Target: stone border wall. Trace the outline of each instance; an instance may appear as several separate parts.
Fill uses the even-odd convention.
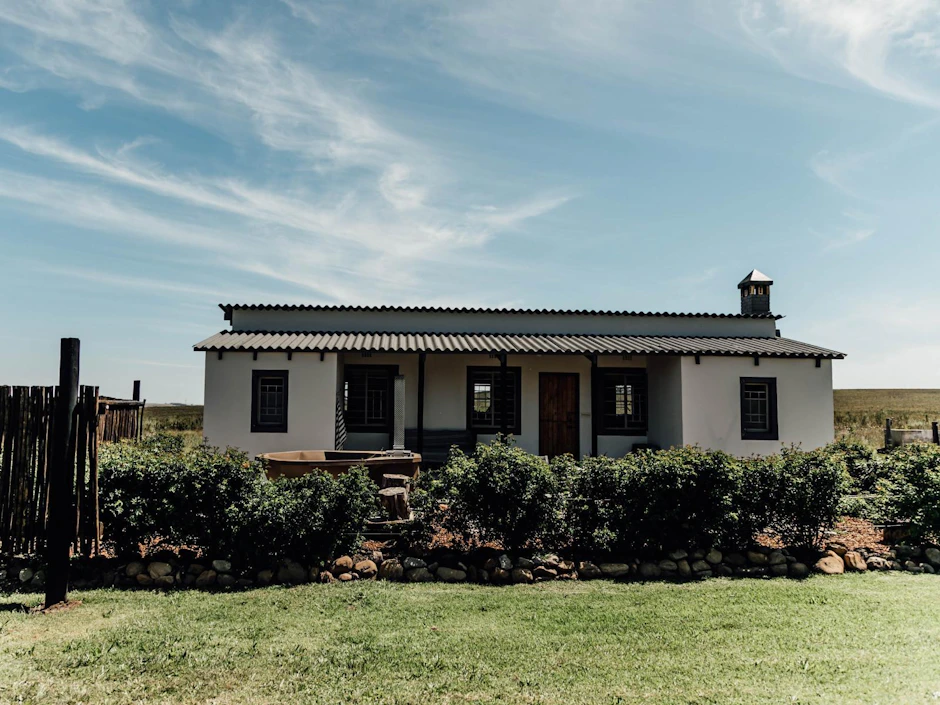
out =
[[[878,552],[866,549],[851,550],[835,542],[822,551],[799,556],[787,550],[755,546],[749,550],[724,552],[718,549],[674,550],[654,560],[629,559],[609,562],[564,559],[552,553],[513,557],[499,550],[483,549],[468,553],[439,550],[424,554],[405,554],[377,551],[338,558],[329,565],[308,567],[289,560],[258,572],[241,570],[226,559],[204,560],[190,551],[160,552],[149,559],[126,562],[103,558],[76,561],[72,566],[71,589],[106,587],[160,589],[244,589],[275,584],[329,583],[376,579],[417,583],[424,582],[471,583],[501,585],[563,580],[611,579],[644,581],[661,580],[686,581],[715,577],[766,578],[777,577],[804,578],[812,573],[827,574],[894,570],[930,574],[940,572],[940,548],[931,544],[920,546],[899,545],[887,551]],[[41,563],[26,556],[0,560],[0,581],[5,589],[40,590],[45,586],[45,574]]]

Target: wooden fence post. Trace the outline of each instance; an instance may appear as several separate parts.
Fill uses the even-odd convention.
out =
[[[886,418],[885,423],[885,448],[890,450],[892,443],[891,431],[892,429],[892,418]]]
[[[931,423],[932,429],[932,436],[934,444],[940,445],[940,423],[936,421]]]
[[[55,418],[53,441],[53,461],[49,470],[49,516],[46,542],[47,552],[47,575],[45,604],[47,608],[55,604],[67,601],[67,595],[70,549],[73,542],[75,529],[74,493],[75,459],[70,452],[74,415],[77,403],[79,374],[79,340],[75,338],[62,338],[60,357],[59,395]]]

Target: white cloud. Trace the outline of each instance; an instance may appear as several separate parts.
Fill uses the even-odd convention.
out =
[[[822,251],[827,252],[859,244],[871,238],[876,231],[873,229],[858,229],[854,230],[849,230],[835,237],[824,237],[827,241]]]
[[[59,178],[36,177],[36,190],[19,194],[13,172],[0,173],[0,196],[37,206],[35,215],[116,231],[120,229],[176,245],[207,247],[234,269],[256,273],[334,296],[403,296],[419,262],[473,262],[466,252],[565,203],[569,197],[535,191],[480,217],[478,205],[462,194],[481,191],[462,188],[460,175],[450,173],[434,147],[394,129],[366,98],[371,84],[328,73],[291,54],[266,27],[243,17],[215,31],[172,15],[167,28],[151,22],[132,4],[120,0],[28,1],[0,7],[0,22],[18,27],[7,48],[23,60],[14,77],[26,90],[50,84],[80,93],[89,110],[114,99],[159,109],[230,138],[238,146],[256,138],[269,158],[279,159],[278,183],[269,184],[241,177],[174,171],[161,157],[164,147],[146,136],[92,150],[8,120],[0,123],[0,139],[34,156],[105,181],[94,189]],[[227,216],[225,226],[207,228],[204,210]],[[147,195],[169,200],[173,204],[156,215]],[[316,20],[299,2],[287,2],[295,16]],[[128,198],[128,187],[139,194]]]
[[[776,58],[784,68],[804,78],[845,85],[856,82],[892,98],[934,109],[940,109],[940,87],[937,80],[938,63],[935,49],[940,41],[940,13],[934,0],[748,0],[742,4],[741,25],[757,47]]]

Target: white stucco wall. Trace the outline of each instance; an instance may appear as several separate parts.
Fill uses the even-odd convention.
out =
[[[335,441],[335,397],[337,381],[337,355],[327,353],[321,362],[319,353],[294,353],[290,361],[285,353],[258,353],[258,360],[252,360],[252,353],[226,352],[220,360],[215,352],[205,353],[205,387],[204,436],[209,444],[220,447],[235,446],[253,455],[265,452],[310,449],[333,449]],[[288,370],[288,433],[251,433],[251,418],[252,372],[256,370]]]
[[[683,357],[681,363],[681,391],[682,395],[683,443],[713,449],[721,449],[735,455],[768,454],[778,452],[782,446],[797,444],[807,451],[829,443],[833,438],[832,362],[824,359],[818,369],[813,359],[760,359],[760,366],[755,366],[752,358],[722,357],[702,357],[700,365],[696,365],[693,357]],[[779,441],[741,440],[740,377],[771,377],[777,379],[778,425]]]
[[[239,331],[427,332],[506,333],[632,334],[640,335],[775,336],[776,320],[768,319],[652,316],[468,313],[338,311],[233,310],[231,330]]]
[[[650,404],[649,409],[649,441],[663,449],[683,446],[682,389],[682,358],[674,356],[649,357],[648,377]]]

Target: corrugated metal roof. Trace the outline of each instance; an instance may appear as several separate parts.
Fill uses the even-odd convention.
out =
[[[199,351],[390,352],[574,354],[715,355],[843,359],[843,353],[784,338],[768,337],[706,337],[619,335],[416,333],[310,332],[223,331],[193,346]]]
[[[574,315],[597,316],[696,318],[730,318],[779,319],[784,317],[770,313],[746,314],[722,313],[692,313],[592,310],[523,309],[403,306],[365,306],[343,305],[293,304],[218,304],[229,320],[232,310],[301,311],[372,312],[405,312],[467,314],[513,314],[536,315]]]

